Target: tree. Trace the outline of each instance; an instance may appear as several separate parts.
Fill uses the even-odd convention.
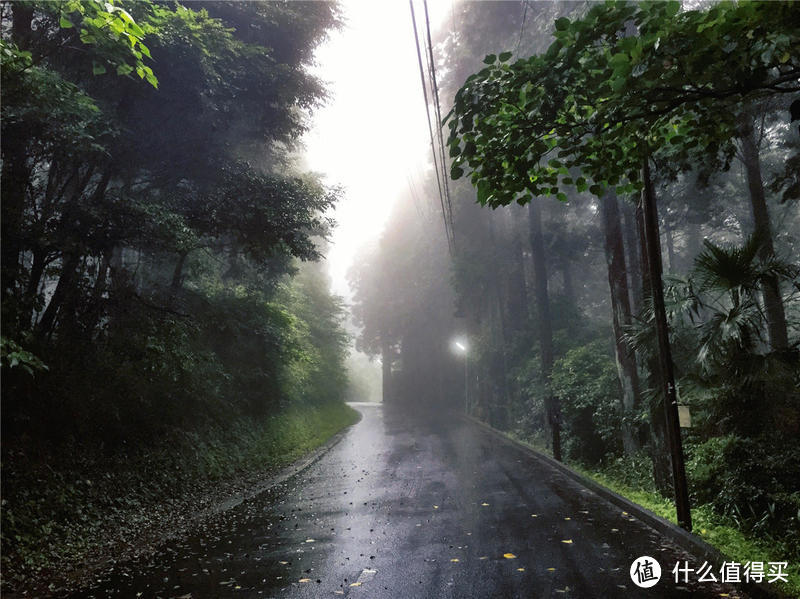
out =
[[[622,424],[623,444],[627,453],[632,455],[638,448],[639,444],[635,424],[635,414],[640,402],[639,376],[635,355],[624,341],[624,328],[631,325],[631,312],[627,276],[627,271],[623,238],[617,198],[613,192],[608,192],[600,201],[600,211],[602,215],[605,240],[605,250],[612,311],[612,323],[615,341],[615,352],[618,376],[622,394],[622,409],[623,415]]]
[[[790,6],[761,3],[716,6],[708,11],[681,11],[678,2],[633,5],[614,2],[593,7],[583,19],[560,18],[556,22],[556,40],[545,54],[508,64],[511,52],[485,58],[489,67],[469,78],[457,94],[450,127],[451,176],[457,180],[468,166],[481,203],[496,206],[516,201],[526,203],[543,194],[567,199],[561,187],[567,185],[600,197],[613,185],[619,194],[641,189],[646,246],[659,341],[662,382],[681,523],[690,529],[683,472],[675,392],[663,302],[657,218],[649,163],[654,150],[679,169],[702,149],[704,161],[730,162],[736,128],[736,108],[759,97],[796,91],[800,65],[789,50],[797,40],[799,13]],[[577,168],[584,174],[574,179],[570,168]],[[731,65],[728,56],[735,48],[735,62]]]
[[[333,224],[326,215],[339,193],[288,167],[288,151],[306,126],[306,115],[325,98],[322,84],[305,69],[316,45],[339,20],[333,4],[303,8],[257,3],[240,4],[210,3],[196,9],[151,2],[109,3],[91,1],[3,3],[2,61],[3,334],[20,347],[56,364],[44,377],[57,382],[82,360],[72,348],[84,343],[98,364],[115,362],[108,353],[130,324],[130,314],[139,314],[145,334],[131,341],[131,353],[139,342],[169,349],[183,358],[205,342],[196,333],[211,307],[231,301],[220,289],[246,284],[260,299],[230,312],[230,319],[254,320],[275,331],[292,327],[263,304],[275,296],[284,276],[296,270],[295,261],[320,258],[319,241]],[[294,34],[278,43],[272,33],[284,26]],[[48,394],[45,384],[32,388],[26,383],[26,393]],[[149,65],[161,64],[157,79]],[[263,320],[252,314],[261,308]],[[229,321],[208,319],[232,327]],[[167,344],[161,336],[175,336]]]

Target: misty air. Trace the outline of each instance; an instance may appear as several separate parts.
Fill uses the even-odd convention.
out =
[[[0,0],[1,239],[0,595],[11,598],[575,598],[800,598],[800,6],[792,0],[501,0]]]

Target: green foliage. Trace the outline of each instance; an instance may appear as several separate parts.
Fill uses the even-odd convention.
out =
[[[89,96],[78,86],[68,81],[52,70],[33,65],[29,52],[22,52],[12,43],[2,40],[0,46],[4,103],[2,110],[2,126],[4,135],[16,135],[19,128],[24,127],[35,133],[29,151],[34,157],[54,152],[79,153],[88,157],[107,152],[107,142],[117,133],[113,122],[101,112],[94,99]]]
[[[61,2],[45,2],[37,5],[54,19],[58,16],[58,26],[67,34],[64,44],[71,42],[77,38],[81,43],[91,47],[96,57],[92,62],[92,75],[101,75],[107,72],[106,65],[116,71],[117,75],[126,75],[134,71],[140,79],[144,79],[156,89],[159,83],[152,69],[144,63],[144,58],[151,58],[150,51],[143,41],[154,29],[148,24],[139,25],[121,3],[114,0],[69,0]],[[150,16],[153,12],[153,4],[148,0],[140,1],[134,6],[130,6],[138,13]]]
[[[790,537],[786,542],[774,539],[765,540],[762,531],[743,531],[736,520],[722,516],[709,505],[694,505],[692,512],[695,533],[730,559],[742,563],[750,561],[790,561],[788,584],[780,583],[779,589],[791,596],[800,594],[800,568],[797,564],[798,544]],[[589,470],[577,468],[579,472],[667,520],[677,524],[675,508],[673,502],[663,497],[652,488],[652,481],[644,479],[640,482],[630,477],[627,473],[639,471],[637,464],[643,461],[638,458],[621,458],[610,466]]]
[[[18,368],[23,370],[33,377],[36,371],[44,371],[48,370],[48,366],[32,353],[26,350],[12,340],[5,337],[0,337],[0,356],[3,368],[12,369]]]
[[[695,500],[702,504],[709,504],[719,513],[734,520],[741,529],[750,530],[763,536],[773,536],[800,543],[800,450],[780,436],[745,438],[730,435],[711,439],[689,447],[690,458],[687,464]]]
[[[752,111],[785,122],[784,109],[797,91],[800,13],[794,3],[721,3],[685,11],[679,2],[593,3],[578,17],[558,15],[551,31],[554,40],[547,50],[510,62],[498,59],[494,49],[455,94],[453,109],[447,118],[452,179],[469,178],[477,203],[494,208],[541,201],[545,195],[574,202],[567,191],[603,196],[610,189],[628,195],[642,188],[640,170],[647,159],[654,164],[659,184],[683,179],[683,185],[664,185],[659,200],[671,270],[677,245],[688,262],[700,254],[688,278],[673,277],[665,291],[680,402],[691,405],[694,427],[686,433],[686,446],[720,468],[709,474],[696,462],[699,487],[709,489],[702,518],[713,512],[738,519],[738,525],[779,542],[796,543],[796,480],[766,468],[764,478],[751,470],[759,459],[770,459],[755,448],[757,444],[795,465],[796,457],[786,448],[798,434],[798,394],[800,375],[792,316],[797,313],[797,265],[765,257],[764,239],[748,236],[751,215],[730,216],[738,207],[745,183],[731,172],[716,216],[707,198],[691,194],[685,180],[695,178],[698,188],[708,184],[713,172],[727,170]],[[601,346],[590,350],[567,334],[550,383],[563,402],[566,455],[585,462],[618,455],[618,393],[613,364]],[[647,416],[657,420],[660,414],[652,304],[644,297],[640,318],[628,331],[646,387],[641,402],[654,408]],[[767,281],[781,281],[784,304],[789,317],[790,349],[770,351],[762,291]],[[506,355],[523,394],[544,394],[546,390],[534,371],[530,347],[510,347]],[[635,466],[631,482],[654,486],[644,458],[615,458],[604,465],[619,480],[628,466]],[[490,279],[473,275],[495,266],[497,251],[473,251],[473,261],[486,260],[456,271],[464,288]],[[775,167],[773,193],[792,195],[795,157],[784,150]],[[524,437],[541,431],[540,402],[535,395],[523,403],[531,412],[514,415]],[[764,138],[785,139],[784,125],[763,126]],[[790,225],[782,224],[775,238],[792,238],[786,246],[796,253]],[[733,434],[738,440],[726,455],[717,445]],[[752,510],[746,502],[748,475],[754,481]],[[635,239],[625,240],[629,259],[636,254]],[[548,254],[558,241],[547,244],[549,271],[559,263]],[[737,476],[732,455],[748,474]],[[772,102],[781,107],[779,118],[766,107]],[[703,249],[700,222],[710,238]],[[676,221],[682,226],[675,236],[669,226]],[[764,438],[764,431],[772,432],[774,444]],[[719,243],[736,237],[742,244]],[[591,311],[591,296],[581,308]],[[508,42],[496,35],[498,47]],[[729,482],[730,496],[721,490]]]
[[[584,463],[594,464],[601,460],[616,456],[621,452],[620,433],[621,423],[620,392],[616,368],[605,341],[596,341],[587,345],[571,349],[555,363],[551,377],[553,391],[561,400],[565,433],[564,453],[568,458]]]
[[[113,493],[135,493],[143,472],[159,471],[160,480],[131,501],[152,506],[168,486],[168,474],[194,443],[206,452],[186,458],[190,465],[174,484],[189,487],[192,478],[226,477],[239,468],[279,463],[316,444],[342,422],[347,338],[342,327],[344,305],[328,292],[328,281],[320,269],[302,262],[318,260],[332,222],[327,215],[340,194],[292,167],[291,151],[326,93],[320,81],[307,71],[317,45],[339,20],[333,4],[283,6],[277,3],[167,3],[70,0],[63,2],[23,2],[3,4],[2,75],[2,283],[3,487],[19,489],[4,506],[3,541],[18,542],[4,553],[4,571],[30,561],[49,539],[87,549],[95,522],[127,500]],[[29,456],[74,454],[76,462],[51,460],[53,490],[36,488],[36,474],[22,468]],[[100,500],[72,478],[85,458],[98,477],[109,477]],[[114,477],[114,468],[132,458],[127,484]]]
[[[642,3],[610,2],[593,6],[583,18],[556,20],[555,41],[545,53],[509,64],[487,59],[489,66],[469,78],[457,94],[448,126],[454,179],[462,175],[464,165],[471,167],[471,181],[479,190],[479,202],[493,206],[506,205],[513,201],[526,202],[539,195],[557,195],[563,186],[575,184],[569,169],[578,168],[593,182],[588,191],[599,197],[612,185],[621,194],[638,188],[641,160],[654,148],[670,163],[682,169],[691,158],[700,163],[721,159],[727,165],[732,155],[738,109],[746,103],[771,94],[791,92],[800,68],[788,48],[797,43],[798,13],[791,5],[754,2],[743,4],[721,4],[710,10],[679,11],[679,3]]]

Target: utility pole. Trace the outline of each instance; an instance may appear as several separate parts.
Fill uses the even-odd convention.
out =
[[[692,526],[687,483],[679,422],[676,390],[663,291],[661,248],[658,229],[657,210],[649,165],[649,151],[645,151],[642,165],[643,188],[641,198],[644,221],[645,239],[648,266],[652,288],[652,300],[657,337],[659,366],[663,391],[666,422],[666,437],[670,452],[678,524],[688,531],[692,531]]]
[[[468,352],[464,351],[464,360],[465,382],[465,413],[469,416],[469,406],[468,383]]]
[[[454,340],[452,344],[453,350],[464,355],[464,400],[465,414],[469,414],[468,382],[468,363],[469,345],[466,338]]]

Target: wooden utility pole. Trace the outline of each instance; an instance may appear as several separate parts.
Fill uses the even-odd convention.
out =
[[[677,398],[663,292],[661,247],[659,236],[657,211],[649,164],[649,153],[645,153],[642,166],[643,187],[641,199],[643,212],[647,260],[652,288],[652,297],[654,317],[657,336],[659,366],[663,391],[666,422],[666,436],[671,458],[672,473],[678,519],[679,525],[688,531],[692,531],[692,526],[687,483],[678,414]]]

